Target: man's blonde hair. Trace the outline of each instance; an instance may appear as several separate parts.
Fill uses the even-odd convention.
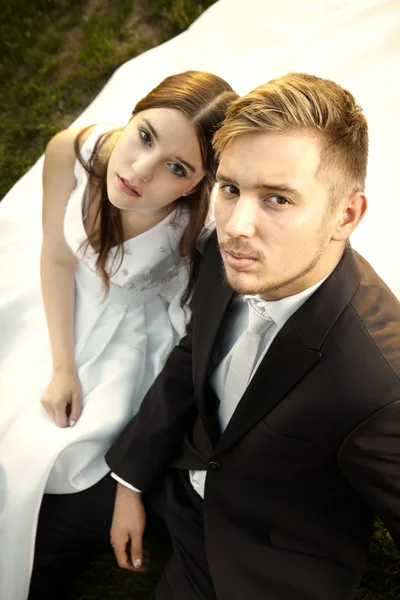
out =
[[[364,190],[366,177],[368,153],[368,128],[366,119],[354,98],[349,92],[332,81],[301,73],[290,73],[280,78],[272,80],[233,102],[228,109],[225,121],[214,137],[213,144],[218,156],[236,139],[244,134],[257,133],[309,132],[321,137],[321,160],[316,176],[327,185],[334,199],[339,200],[345,195]]]

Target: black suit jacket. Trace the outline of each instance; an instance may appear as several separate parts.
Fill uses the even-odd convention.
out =
[[[364,259],[348,247],[336,269],[308,301],[287,322],[276,337],[248,387],[224,433],[220,435],[216,418],[216,400],[208,384],[211,355],[218,335],[223,334],[224,320],[234,292],[223,282],[222,265],[215,234],[208,241],[193,299],[193,317],[186,336],[171,354],[164,369],[145,398],[140,410],[106,457],[112,470],[136,487],[146,491],[168,466],[183,469],[208,469],[204,500],[206,552],[218,600],[347,600],[354,597],[366,561],[374,513],[382,518],[400,547],[400,303]]]

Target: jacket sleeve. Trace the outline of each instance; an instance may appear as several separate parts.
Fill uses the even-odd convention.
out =
[[[381,518],[391,534],[396,545],[400,549],[400,401],[395,401],[381,408],[370,416],[348,435],[341,447],[338,458],[340,469],[350,484],[360,495],[371,508],[375,514]]]
[[[106,461],[113,473],[136,488],[146,491],[171,462],[182,442],[188,423],[194,419],[197,413],[197,409],[194,399],[192,371],[192,322],[187,327],[187,334],[172,351],[164,367],[145,397],[139,411],[123,431],[106,456]]]

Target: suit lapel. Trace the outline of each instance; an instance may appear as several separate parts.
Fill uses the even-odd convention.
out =
[[[271,410],[321,358],[321,352],[305,347],[300,337],[293,316],[285,325],[276,337],[256,372],[238,405],[237,409],[223,434],[217,447],[217,453],[222,452],[232,445]]]
[[[209,371],[215,343],[229,305],[234,295],[233,291],[224,281],[224,273],[222,261],[217,242],[216,232],[214,233],[206,248],[193,302],[193,317],[194,343],[193,347],[194,383],[195,391],[199,401],[199,410],[207,432],[213,446],[217,444],[221,434],[217,417],[218,401],[208,382]]]

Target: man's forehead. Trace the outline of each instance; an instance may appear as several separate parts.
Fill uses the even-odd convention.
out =
[[[221,153],[219,166],[216,179],[226,179],[233,180],[237,178],[245,180],[251,179],[251,185],[255,187],[263,187],[271,181],[284,185],[291,186],[287,179],[309,178],[314,179],[320,163],[321,153],[321,145],[316,136],[296,132],[280,133],[268,133],[246,134],[232,140]]]

